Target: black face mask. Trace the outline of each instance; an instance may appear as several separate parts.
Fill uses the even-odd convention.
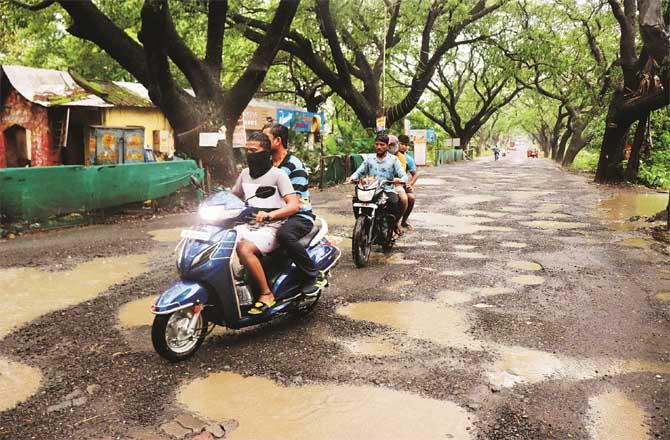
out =
[[[255,179],[263,175],[272,168],[272,157],[270,151],[263,151],[256,153],[246,153],[246,159],[249,169],[250,176]]]

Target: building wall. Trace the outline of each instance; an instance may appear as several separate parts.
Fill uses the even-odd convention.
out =
[[[130,108],[116,107],[103,110],[103,125],[113,127],[138,126],[144,127],[144,145],[150,145],[154,150],[158,150],[158,147],[154,147],[153,134],[154,130],[164,130],[170,133],[168,144],[168,152],[174,151],[173,131],[166,117],[157,108]]]
[[[6,168],[4,130],[14,125],[19,125],[31,133],[26,137],[30,139],[31,159],[32,166],[47,166],[60,164],[60,151],[52,147],[53,139],[50,132],[49,117],[46,108],[28,101],[12,89],[7,95],[6,99],[0,108],[0,168]]]

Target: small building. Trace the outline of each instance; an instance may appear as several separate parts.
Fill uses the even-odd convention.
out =
[[[89,80],[74,72],[18,66],[2,65],[0,69],[0,168],[34,166],[83,165],[142,161],[142,150],[148,146],[155,152],[168,154],[174,151],[174,133],[166,117],[150,100],[147,89],[140,83]],[[302,110],[297,106],[275,101],[252,99],[243,116],[246,130],[259,130],[270,118],[275,119],[279,108]]]

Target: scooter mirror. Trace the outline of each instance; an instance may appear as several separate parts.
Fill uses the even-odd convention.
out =
[[[272,197],[275,193],[276,192],[276,188],[272,186],[261,186],[259,187],[258,187],[255,193],[255,197],[259,198],[264,199]]]

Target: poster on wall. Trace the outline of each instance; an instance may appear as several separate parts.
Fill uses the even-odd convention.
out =
[[[235,127],[232,138],[232,143],[233,148],[243,148],[246,143],[246,136],[245,123],[244,119],[241,115]]]
[[[321,131],[321,127],[325,124],[325,117],[323,113],[318,113],[306,112],[298,110],[281,109],[277,109],[276,114],[278,123],[291,128],[297,132],[306,133],[318,133]]]
[[[376,131],[379,132],[384,131],[386,128],[386,117],[384,116],[380,116],[376,118]]]

